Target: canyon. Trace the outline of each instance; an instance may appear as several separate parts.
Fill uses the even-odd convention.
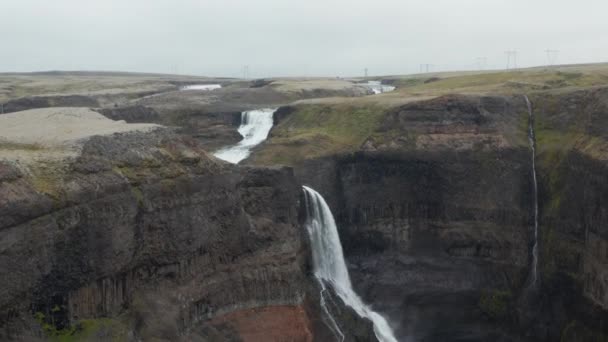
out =
[[[314,241],[309,238],[310,202],[301,185],[312,187],[331,211],[353,292],[373,312],[382,316],[398,341],[604,341],[608,336],[608,216],[606,207],[608,144],[608,69],[604,64],[518,71],[383,77],[378,79],[233,80],[151,75],[7,75],[1,98],[7,114],[0,114],[0,268],[2,272],[0,335],[1,340],[177,341],[377,341],[373,320],[364,318],[338,286],[318,280]],[[213,154],[240,143],[244,112],[256,112],[273,107],[271,131],[248,146],[237,166],[217,158]],[[360,85],[364,80],[397,88],[380,94]],[[179,88],[202,84],[222,86],[215,89]],[[66,93],[57,94],[55,82],[63,82]]]

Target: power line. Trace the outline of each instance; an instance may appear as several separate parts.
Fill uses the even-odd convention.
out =
[[[517,69],[517,51],[515,50],[507,50],[509,51],[505,51],[505,53],[507,57],[507,63],[506,70]]]
[[[487,64],[487,57],[478,57],[477,60],[477,66],[479,70],[484,70]]]
[[[547,49],[545,51],[547,55],[547,65],[551,66],[555,64],[557,61],[559,54],[560,51],[558,50]]]
[[[429,73],[431,69],[434,65],[432,64],[420,64],[420,73]]]

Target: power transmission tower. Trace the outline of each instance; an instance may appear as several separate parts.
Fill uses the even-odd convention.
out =
[[[364,70],[364,75],[366,79],[368,76],[368,69],[367,66]]]
[[[517,51],[515,50],[507,50],[509,51],[505,51],[505,53],[507,57],[507,63],[506,70],[517,69]]]
[[[547,65],[551,66],[555,64],[557,61],[558,56],[560,51],[558,50],[554,50],[549,49],[545,50],[545,51],[547,55]]]
[[[248,79],[250,75],[249,72],[250,72],[249,70],[249,66],[247,65],[246,64],[243,68],[243,77],[244,79]]]
[[[430,69],[434,66],[431,64],[420,64],[420,73],[429,73]]]
[[[478,70],[484,70],[487,64],[487,57],[478,57],[477,60],[477,64]]]

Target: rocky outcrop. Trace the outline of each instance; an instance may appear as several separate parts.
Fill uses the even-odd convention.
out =
[[[0,266],[5,276],[0,293],[0,340],[27,340],[53,338],[71,338],[75,340],[236,341],[322,341],[329,334],[319,307],[319,290],[312,280],[306,232],[301,223],[299,204],[301,191],[290,168],[263,168],[237,167],[209,156],[194,139],[178,135],[165,127],[114,123],[86,109],[71,110],[64,108],[8,114],[2,119],[8,123],[20,118],[23,127],[29,120],[47,124],[52,132],[55,123],[67,130],[87,124],[81,120],[96,120],[97,131],[80,130],[75,140],[14,136],[22,140],[3,145],[0,151]],[[368,341],[371,332],[369,322],[365,324],[342,304],[336,304],[348,332],[346,341]],[[69,153],[50,153],[67,148]],[[122,133],[104,130],[105,125]]]
[[[241,122],[241,112],[219,112],[207,113],[185,112],[178,121],[179,129],[179,133],[194,137],[207,151],[215,151],[223,147],[233,145],[244,139],[238,131]]]
[[[195,322],[242,307],[258,306],[264,303],[297,304],[303,295],[302,288],[286,286],[282,290],[270,291],[260,282],[302,276],[298,269],[299,237],[294,214],[287,210],[276,216],[265,216],[270,210],[247,202],[246,198],[262,196],[266,193],[283,197],[286,204],[296,200],[295,182],[289,187],[289,171],[238,171],[230,170],[208,158],[203,151],[165,131],[152,133],[138,133],[88,138],[78,155],[68,159],[43,163],[31,161],[25,165],[22,160],[5,160],[2,164],[0,225],[2,246],[0,265],[7,277],[0,296],[3,318],[3,339],[32,337],[43,333],[35,329],[37,319],[47,334],[54,334],[85,320],[118,317],[127,310],[147,324],[138,329],[127,321],[128,330],[137,335],[175,337],[186,334]],[[263,187],[266,174],[274,180],[281,177],[287,182],[283,196]],[[274,229],[288,235],[280,246],[269,246],[267,234]],[[281,246],[294,253],[280,262]],[[162,325],[150,324],[162,313],[167,318]],[[271,258],[274,268],[264,262],[252,263],[256,256],[261,259]],[[238,264],[247,269],[242,272],[234,272]]]
[[[197,139],[202,146],[209,151],[214,151],[222,147],[235,144],[243,138],[237,131],[241,121],[241,112],[208,112],[201,110],[189,109],[185,108],[178,110],[178,114],[171,112],[159,112],[151,107],[140,105],[130,105],[121,107],[109,108],[100,108],[96,110],[103,115],[113,120],[123,120],[129,123],[156,123],[174,126],[178,126],[177,132]]]
[[[450,96],[406,105],[388,111],[380,128],[363,144],[360,151],[304,161],[295,167],[297,177],[323,194],[334,211],[355,287],[373,307],[385,314],[401,340],[443,341],[448,340],[555,341],[600,340],[606,336],[606,218],[602,203],[606,196],[603,176],[605,172],[605,136],[594,118],[601,121],[606,110],[601,89],[590,93],[540,95],[532,99],[536,116],[540,193],[540,283],[536,290],[528,287],[533,237],[533,201],[530,152],[525,143],[526,111],[521,97],[484,97]]]
[[[530,188],[526,150],[515,150],[496,153],[433,153],[360,153],[314,161],[297,171],[299,178],[323,191],[337,217],[341,237],[355,287],[369,303],[387,316],[400,338],[443,340],[448,336],[478,340],[503,335],[499,328],[501,324],[482,323],[488,319],[480,302],[484,293],[504,293],[514,297],[525,279],[529,260]]]
[[[9,101],[3,105],[3,109],[4,113],[8,113],[38,108],[55,107],[96,107],[100,104],[92,97],[81,95],[56,95],[58,96],[49,95],[47,96],[37,96],[25,97],[12,100]]]
[[[552,92],[535,95],[533,99],[537,125],[537,145],[540,149],[538,159],[541,210],[540,215],[540,237],[541,301],[544,307],[551,307],[555,309],[541,311],[541,324],[550,321],[563,321],[561,335],[570,340],[600,340],[608,337],[608,259],[606,253],[608,244],[607,215],[604,201],[608,194],[604,176],[607,171],[608,134],[604,125],[608,108],[608,87],[568,92]]]
[[[237,310],[278,305],[297,305],[302,302],[305,290],[304,267],[306,256],[302,247],[302,236],[297,221],[297,186],[289,170],[239,170],[212,160],[197,146],[165,132],[91,138],[83,147],[82,154],[65,166],[70,173],[55,173],[47,169],[21,173],[5,163],[6,175],[2,182],[2,269],[11,275],[1,292],[1,306],[12,315],[4,320],[7,336],[31,322],[36,314],[59,330],[79,321],[104,317],[115,318],[127,310],[147,323],[140,329],[130,327],[138,336],[175,337],[190,334],[197,323]]]
[[[98,112],[108,118],[114,120],[123,120],[128,123],[156,123],[160,122],[160,118],[158,113],[154,109],[143,106],[134,105],[134,106],[119,107],[113,108],[103,108],[97,109]]]

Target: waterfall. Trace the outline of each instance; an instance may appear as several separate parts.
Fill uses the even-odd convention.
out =
[[[239,143],[234,146],[223,148],[213,154],[219,158],[235,164],[237,164],[241,161],[249,156],[252,148],[264,141],[267,137],[273,125],[273,115],[276,109],[262,109],[258,110],[245,111],[241,115],[241,124],[238,131],[244,138]]]
[[[311,241],[314,271],[316,277],[322,285],[323,292],[325,288],[324,284],[328,284],[345,303],[356,311],[359,316],[370,319],[373,323],[375,335],[382,342],[397,342],[392,330],[384,318],[362,302],[360,298],[354,291],[351,284],[334,218],[329,207],[321,195],[311,188],[304,186],[305,201],[307,217],[306,225]],[[324,311],[329,314],[324,302],[323,293],[321,294],[321,305]],[[343,341],[343,334],[336,325],[339,335]],[[335,320],[330,314],[330,321],[335,324]]]
[[[531,102],[528,97],[524,94],[529,116],[528,138],[532,153],[532,170],[534,198],[534,242],[532,254],[533,256],[532,264],[531,281],[530,286],[535,286],[537,279],[538,250],[538,188],[535,162],[536,152],[536,144],[534,128],[534,119]]]
[[[388,85],[384,85],[379,81],[367,81],[369,82],[362,84],[372,90],[374,94],[379,94],[393,91],[397,88],[396,87]]]
[[[222,88],[223,87],[219,84],[195,84],[191,85],[187,85],[179,88],[183,91],[188,90],[198,90],[209,91]]]

